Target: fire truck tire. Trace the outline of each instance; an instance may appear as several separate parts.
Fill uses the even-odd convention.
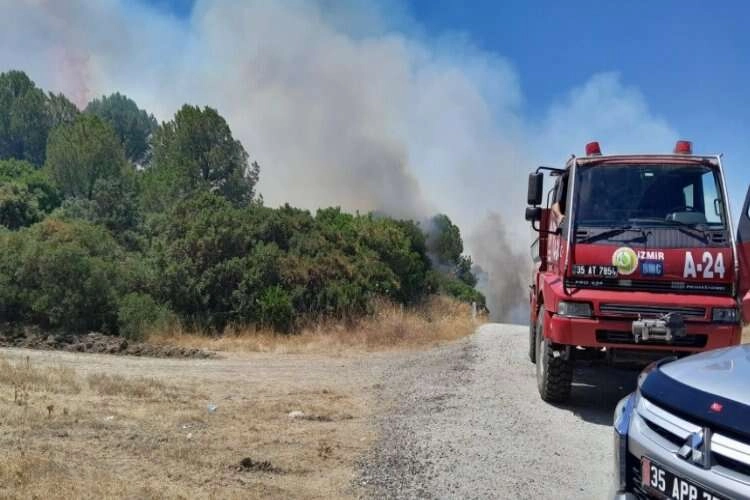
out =
[[[537,321],[536,336],[536,374],[538,389],[541,397],[544,401],[552,403],[562,403],[568,400],[571,392],[573,369],[573,363],[562,356],[555,357],[553,351],[545,340],[543,335],[544,327],[544,308],[541,307]]]
[[[536,338],[538,326],[538,322],[533,323],[535,324],[530,324],[529,331],[529,358],[532,363],[536,363]]]

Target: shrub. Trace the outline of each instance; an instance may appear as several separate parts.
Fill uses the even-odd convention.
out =
[[[292,330],[294,318],[294,309],[289,295],[279,286],[273,286],[264,291],[259,300],[259,318],[261,325],[283,332],[288,332]]]
[[[118,318],[119,334],[127,338],[133,340],[142,340],[147,332],[152,329],[165,327],[175,320],[169,310],[163,306],[159,305],[150,295],[138,293],[128,293],[119,302]]]
[[[124,284],[121,279],[122,252],[107,231],[103,228],[80,222],[68,223],[55,219],[48,219],[30,228],[0,234],[0,316],[5,321],[21,320],[49,328],[61,328],[74,332],[96,330],[111,333],[117,333],[117,301],[120,290]]]
[[[476,302],[478,308],[482,309],[486,309],[486,299],[483,294],[460,279],[453,276],[440,273],[436,271],[431,271],[430,282],[437,287],[440,292],[455,298],[463,302],[471,303]]]

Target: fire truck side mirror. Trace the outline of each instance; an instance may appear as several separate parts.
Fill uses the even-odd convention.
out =
[[[538,172],[529,174],[528,184],[527,201],[529,205],[536,206],[542,204],[543,192],[543,185],[544,177],[543,173]]]
[[[527,207],[525,213],[525,219],[532,223],[541,221],[542,215],[542,209],[539,207]]]

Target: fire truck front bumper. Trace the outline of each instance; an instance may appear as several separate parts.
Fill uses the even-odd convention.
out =
[[[644,320],[640,318],[623,318],[596,316],[588,318],[563,316],[559,314],[553,314],[549,321],[548,338],[554,343],[562,345],[623,350],[638,350],[676,352],[697,352],[740,344],[741,330],[740,324],[724,324],[711,321],[692,321],[683,319],[682,329],[672,335],[666,335],[660,325],[667,322],[658,323]],[[643,328],[650,328],[656,325],[652,331],[658,334],[643,334]]]

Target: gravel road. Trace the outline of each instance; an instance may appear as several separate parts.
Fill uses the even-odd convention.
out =
[[[612,413],[617,401],[634,388],[636,372],[603,368],[583,368],[576,372],[572,399],[567,406],[552,406],[541,401],[536,388],[534,369],[527,356],[528,327],[490,324],[480,328],[476,334],[461,342],[411,356],[387,370],[379,387],[379,400],[384,410],[379,418],[380,440],[373,451],[362,462],[360,482],[373,498],[404,498],[605,499],[610,491],[612,474]]]

